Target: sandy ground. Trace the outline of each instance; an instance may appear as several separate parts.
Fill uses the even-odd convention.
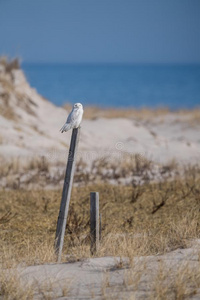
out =
[[[187,249],[178,249],[164,255],[140,257],[135,257],[131,268],[128,259],[116,257],[110,257],[92,258],[77,262],[72,263],[50,264],[17,268],[25,288],[32,284],[36,287],[40,286],[41,290],[46,288],[46,295],[53,297],[50,299],[152,299],[153,292],[158,292],[159,284],[159,280],[164,281],[163,276],[167,276],[168,283],[165,284],[169,288],[177,279],[177,284],[184,285],[184,273],[188,274],[188,270],[196,270],[200,267],[199,254],[200,242],[196,241],[192,247]],[[200,289],[196,289],[195,295],[189,295],[189,289],[195,283],[191,280],[187,289],[187,293],[184,294],[184,299],[200,299]],[[37,292],[34,299],[40,299],[41,295]]]

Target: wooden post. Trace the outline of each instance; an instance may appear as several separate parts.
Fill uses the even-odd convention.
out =
[[[99,193],[97,192],[91,192],[90,195],[90,227],[91,245],[91,252],[92,256],[97,250],[98,252],[99,244]]]
[[[74,128],[72,132],[70,147],[67,164],[64,182],[62,196],[60,207],[60,210],[57,223],[56,235],[55,244],[55,250],[57,255],[58,261],[59,263],[61,259],[61,258],[65,232],[70,201],[71,193],[72,186],[75,168],[76,155],[77,151],[78,144],[80,132],[80,128]]]
[[[99,217],[99,239],[101,242],[102,236],[102,214],[100,214]]]

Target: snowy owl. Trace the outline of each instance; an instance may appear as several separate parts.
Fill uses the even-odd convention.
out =
[[[62,133],[69,130],[74,128],[78,128],[79,127],[82,120],[83,112],[83,107],[81,103],[75,103],[72,110],[69,115],[66,122],[60,130],[61,132]]]

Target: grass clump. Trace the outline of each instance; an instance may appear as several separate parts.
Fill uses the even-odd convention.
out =
[[[9,270],[1,270],[0,277],[0,296],[1,296],[6,300],[25,300],[29,299],[32,300],[33,298],[33,289],[32,287],[27,285],[26,287],[23,285],[20,279],[20,274],[15,270],[7,271]]]

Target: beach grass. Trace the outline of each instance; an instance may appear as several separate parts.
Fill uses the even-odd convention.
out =
[[[149,108],[144,107],[137,109],[133,107],[125,108],[106,107],[90,106],[84,106],[84,119],[94,120],[100,118],[110,118],[108,119],[120,118],[133,119],[137,121],[152,121],[156,119],[162,121],[164,117],[165,117],[171,114],[176,116],[178,122],[188,122],[191,124],[199,124],[200,120],[200,108],[198,107],[191,109],[187,109],[171,110],[167,107]],[[73,105],[68,103],[64,105],[64,108],[70,111]]]
[[[190,240],[198,238],[200,234],[200,227],[199,223],[200,215],[200,187],[199,170],[192,168],[186,172],[185,177],[157,183],[146,183],[142,185],[121,186],[102,183],[78,187],[73,188],[65,240],[63,259],[80,259],[90,256],[89,219],[89,196],[91,191],[98,191],[100,195],[100,211],[102,215],[102,240],[98,256],[109,255],[120,256],[151,255],[165,253],[180,247],[186,247]],[[55,260],[54,251],[54,242],[57,219],[61,196],[61,190],[33,190],[29,191],[18,189],[14,190],[0,190],[0,232],[1,244],[0,248],[1,258],[1,264],[8,264],[12,262],[30,264],[39,264]]]
[[[147,183],[137,186],[133,185],[123,186],[101,183],[73,188],[67,225],[62,260],[64,262],[74,262],[90,258],[89,198],[90,191],[98,191],[100,195],[100,212],[102,216],[102,237],[99,249],[95,256],[99,257],[110,256],[125,257],[129,259],[128,267],[122,262],[116,262],[116,268],[125,270],[121,290],[126,292],[132,289],[136,290],[144,273],[145,267],[143,263],[135,265],[135,257],[164,254],[176,249],[189,247],[200,235],[200,170],[196,168],[189,168],[182,177],[157,183]],[[0,237],[1,241],[0,250],[0,294],[6,299],[33,299],[36,292],[41,295],[42,299],[55,299],[56,295],[52,284],[28,286],[24,289],[20,280],[20,275],[17,268],[19,266],[37,265],[56,262],[54,247],[55,232],[61,197],[61,190],[30,190],[18,189],[14,190],[0,190]],[[200,275],[198,270],[193,270],[185,265],[172,274],[164,265],[160,265],[160,269],[152,282],[151,299],[183,299],[187,295],[194,295],[200,281]],[[119,299],[111,288],[109,281],[109,273],[105,273],[105,277],[102,283],[102,296],[106,299]],[[63,291],[63,295],[68,294],[69,290]]]

